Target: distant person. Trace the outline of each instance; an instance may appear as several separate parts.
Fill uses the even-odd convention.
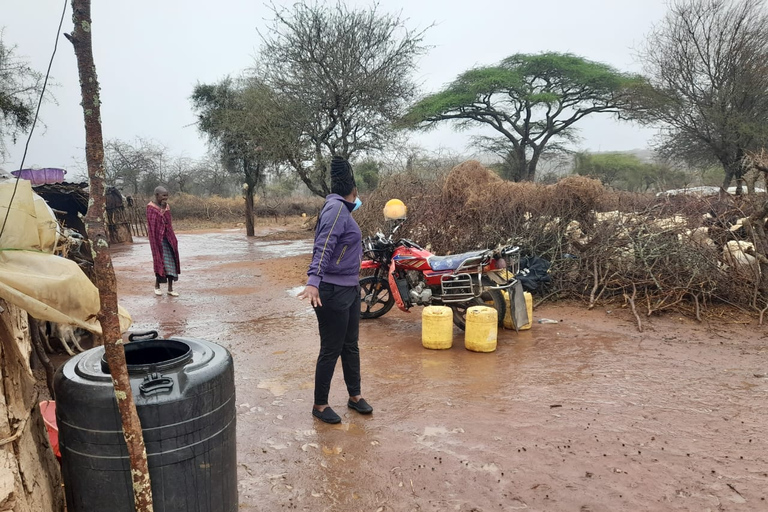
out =
[[[327,423],[339,423],[342,419],[328,404],[330,386],[337,360],[341,357],[344,378],[349,396],[348,407],[362,414],[370,414],[374,409],[361,397],[360,361],[358,343],[360,308],[359,272],[362,255],[361,230],[350,214],[361,205],[350,164],[342,157],[333,157],[331,164],[331,193],[327,198],[319,216],[315,235],[312,260],[308,272],[308,280],[305,288],[298,296],[302,299],[308,298],[317,316],[320,336],[320,350],[316,365],[313,416]]]
[[[155,295],[162,295],[160,283],[168,283],[167,294],[174,297],[179,297],[179,293],[173,290],[173,282],[177,280],[180,273],[179,255],[177,239],[173,229],[170,208],[168,204],[169,193],[164,187],[158,186],[154,192],[154,199],[147,204],[147,218],[148,234],[153,260],[155,274],[156,278],[154,291]]]

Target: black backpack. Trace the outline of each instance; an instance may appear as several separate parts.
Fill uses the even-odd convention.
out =
[[[525,291],[533,292],[545,287],[551,283],[551,276],[549,272],[551,265],[549,261],[539,257],[533,256],[520,259],[520,270],[516,276],[521,283]]]

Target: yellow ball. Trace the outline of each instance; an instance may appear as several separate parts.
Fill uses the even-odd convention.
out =
[[[405,219],[407,215],[407,207],[401,200],[397,199],[390,199],[386,204],[383,211],[385,219],[394,220]]]

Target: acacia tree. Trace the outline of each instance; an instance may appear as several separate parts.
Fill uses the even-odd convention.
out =
[[[293,139],[280,138],[273,147],[278,148],[282,160],[290,164],[309,189],[317,195],[324,196],[329,193],[327,164],[333,154],[348,158],[356,154],[383,149],[393,135],[392,122],[400,117],[416,92],[416,85],[411,77],[416,58],[426,50],[422,43],[424,31],[409,30],[401,16],[379,13],[376,5],[366,9],[352,9],[341,1],[332,6],[302,2],[284,10],[273,6],[274,24],[262,38],[261,62],[255,76],[277,94],[281,101],[273,104],[275,116],[283,125],[278,133],[292,132],[296,135]]]
[[[496,65],[472,69],[463,73],[443,90],[427,96],[412,106],[402,121],[405,127],[429,129],[444,121],[454,121],[459,129],[473,126],[489,126],[501,134],[500,138],[482,139],[481,144],[500,153],[518,169],[510,175],[513,179],[533,181],[540,158],[547,151],[560,150],[575,137],[574,124],[587,115],[599,113],[619,113],[624,102],[625,88],[636,81],[636,77],[621,73],[607,65],[587,60],[571,54],[544,53],[540,54],[514,54]]]
[[[635,192],[647,192],[650,188],[658,191],[686,186],[690,178],[681,170],[672,168],[666,164],[645,162],[635,155],[628,153],[614,153],[594,154],[579,152],[575,156],[573,173],[598,178],[604,185]]]
[[[22,59],[17,56],[15,46],[7,46],[2,39],[2,32],[0,29],[0,159],[5,155],[5,147],[3,139],[8,136],[15,143],[18,134],[27,130],[31,127],[33,121],[35,104],[42,91],[43,75],[33,69]]]
[[[198,129],[207,136],[210,143],[220,156],[222,162],[230,173],[241,175],[244,181],[246,228],[247,236],[255,236],[254,219],[254,196],[256,189],[263,182],[266,156],[260,140],[261,130],[259,124],[263,116],[254,106],[253,94],[246,94],[244,84],[227,77],[216,85],[199,84],[195,87],[191,99],[198,118]]]
[[[721,164],[725,174],[722,186],[725,190],[735,177],[740,194],[742,176],[741,161],[746,151],[756,149],[763,144],[768,133],[768,17],[762,0],[680,0],[673,3],[663,22],[649,35],[641,55],[648,81],[647,86],[638,89],[636,116],[642,121],[662,124],[662,133],[657,147],[662,154],[696,165]]]

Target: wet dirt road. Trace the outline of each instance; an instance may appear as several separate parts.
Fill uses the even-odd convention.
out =
[[[420,308],[408,315],[395,310],[380,319],[362,322],[360,338],[364,395],[376,409],[368,418],[347,409],[340,364],[332,385],[330,404],[342,415],[342,425],[324,425],[311,416],[314,365],[319,343],[314,313],[294,296],[304,283],[311,240],[279,241],[280,234],[247,240],[241,230],[179,234],[182,271],[178,298],[154,296],[151,257],[146,239],[112,249],[121,301],[136,321],[132,330],[157,329],[164,336],[200,337],[225,345],[234,355],[238,406],[238,475],[241,510],[384,511],[768,511],[768,344],[765,330],[752,325],[699,324],[673,316],[654,319],[638,334],[632,316],[624,310],[593,310],[572,306],[542,306],[533,316],[560,320],[559,324],[537,324],[528,332],[501,331],[497,352],[482,355],[464,350],[462,332],[455,330],[452,350],[432,351],[421,348]]]

